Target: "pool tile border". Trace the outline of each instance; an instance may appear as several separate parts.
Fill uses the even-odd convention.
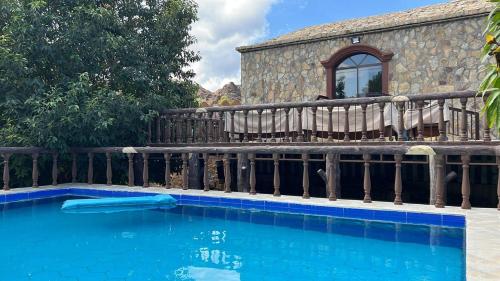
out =
[[[443,214],[435,213],[427,213],[411,211],[402,211],[367,209],[330,206],[323,206],[297,203],[279,202],[257,199],[247,199],[229,198],[210,196],[204,196],[181,194],[173,194],[166,192],[178,200],[178,204],[183,205],[191,205],[234,208],[300,214],[328,216],[338,217],[352,219],[358,219],[399,223],[418,224],[451,227],[465,228],[466,222],[464,215]],[[161,194],[157,192],[130,191],[73,187],[58,188],[39,190],[31,190],[12,193],[0,194],[0,203],[6,203],[47,198],[68,195],[99,197],[120,197],[141,196]]]

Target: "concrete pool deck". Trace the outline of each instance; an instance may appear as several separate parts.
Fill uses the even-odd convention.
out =
[[[458,207],[447,207],[443,209],[438,209],[430,205],[411,204],[395,205],[391,202],[382,202],[364,203],[360,200],[344,200],[330,201],[324,198],[316,198],[306,199],[296,196],[287,196],[275,197],[269,194],[263,194],[251,195],[239,192],[226,193],[222,191],[184,190],[175,188],[169,189],[158,187],[151,187],[147,188],[122,186],[114,185],[110,186],[98,184],[91,185],[78,183],[64,184],[56,186],[46,186],[38,188],[18,188],[7,191],[0,191],[0,199],[8,194],[19,194],[47,190],[56,190],[66,188],[77,188],[93,190],[136,192],[166,193],[174,195],[185,195],[232,199],[245,199],[255,201],[277,202],[282,203],[354,209],[376,210],[444,215],[454,215],[465,216],[466,224],[466,272],[467,280],[492,281],[500,280],[500,211],[492,208],[474,208],[470,210],[463,210]],[[31,200],[36,199],[27,197],[19,200]]]

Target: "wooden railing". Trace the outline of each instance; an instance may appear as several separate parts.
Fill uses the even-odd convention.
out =
[[[259,143],[322,142],[326,143],[351,142],[373,142],[384,143],[396,141],[441,142],[457,141],[461,142],[474,141],[491,141],[492,137],[487,126],[483,126],[485,121],[481,120],[479,112],[483,103],[474,91],[412,95],[408,96],[386,96],[349,99],[327,100],[293,103],[283,103],[218,107],[174,109],[164,110],[148,127],[148,144],[153,145],[216,143],[221,144],[238,142],[243,143]]]
[[[382,163],[371,158],[375,155],[387,155],[393,157],[391,161],[394,165],[394,204],[399,205],[403,203],[402,195],[405,191],[401,172],[403,163],[411,164],[411,161],[405,161],[406,155],[414,155],[416,150],[413,144],[391,145],[354,145],[332,146],[316,145],[302,146],[270,145],[231,147],[233,146],[149,147],[130,147],[76,148],[71,150],[72,160],[71,165],[71,182],[78,182],[77,156],[84,154],[88,159],[86,183],[90,185],[94,184],[94,166],[93,159],[96,154],[106,154],[106,185],[113,185],[112,165],[114,154],[127,155],[128,163],[128,186],[134,186],[136,176],[140,177],[145,188],[150,187],[149,174],[149,160],[151,155],[162,155],[165,169],[163,187],[172,189],[171,176],[171,162],[173,158],[181,159],[182,183],[180,187],[184,189],[189,189],[189,154],[197,155],[204,162],[203,169],[203,189],[209,192],[208,163],[210,157],[219,157],[223,158],[224,174],[224,192],[232,192],[230,159],[233,155],[240,154],[247,155],[249,164],[249,194],[256,194],[257,188],[256,159],[258,155],[270,155],[273,162],[273,196],[281,196],[281,178],[279,166],[285,155],[298,155],[303,166],[302,175],[303,198],[310,198],[309,162],[312,161],[313,155],[323,155],[326,162],[326,187],[328,200],[335,201],[339,196],[337,189],[337,183],[340,175],[335,171],[341,155],[362,155],[363,171],[363,202],[367,203],[371,202],[372,179],[370,173],[370,166]],[[500,147],[489,144],[457,145],[440,144],[434,144],[426,148],[434,153],[436,178],[435,197],[435,206],[441,208],[445,206],[446,198],[445,191],[445,174],[447,162],[447,156],[460,156],[462,169],[461,191],[462,199],[461,208],[470,209],[470,190],[469,169],[472,156],[484,155],[495,156],[497,160],[496,164],[500,175]],[[3,178],[4,190],[9,190],[9,158],[14,154],[31,154],[33,158],[33,187],[38,187],[38,173],[37,158],[40,153],[50,153],[53,158],[52,173],[53,185],[57,185],[58,171],[57,161],[58,153],[35,148],[0,148],[0,152],[4,160]],[[137,154],[142,158],[142,175],[135,175],[134,168],[134,159]],[[498,208],[500,211],[500,179],[498,179],[497,194],[499,202]],[[124,158],[116,156],[115,161]]]

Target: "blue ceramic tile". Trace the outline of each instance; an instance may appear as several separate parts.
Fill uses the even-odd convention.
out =
[[[464,216],[454,215],[442,215],[442,224],[443,226],[460,227],[465,227],[465,218]]]
[[[270,206],[265,206],[265,210],[276,212],[283,212],[288,213],[290,209],[287,207]]]
[[[245,205],[260,206],[264,207],[265,205],[265,201],[251,200],[246,200],[244,199],[240,202]]]
[[[6,194],[6,198],[5,202],[12,202],[24,200],[28,200],[29,198],[29,193],[15,193],[13,194]]]
[[[293,203],[289,203],[289,207],[290,209],[299,210],[311,210],[312,208],[312,206],[310,205],[297,204]]]
[[[196,205],[200,203],[200,201],[198,200],[194,200],[180,199],[182,200],[178,200],[177,204],[186,205]]]
[[[217,203],[221,202],[220,198],[216,197],[202,196],[200,196],[200,201],[211,202],[217,202]]]
[[[441,225],[442,223],[442,217],[440,214],[436,214],[416,213],[408,212],[407,215],[407,223],[422,224]]]
[[[181,200],[187,200],[196,201],[200,201],[200,196],[185,195],[181,195]]]
[[[181,196],[176,194],[168,194],[174,198],[174,199],[179,200],[181,199]]]
[[[240,204],[241,206],[242,201],[241,199],[225,198],[220,198],[220,203],[221,201],[222,205],[231,204]]]
[[[276,202],[265,201],[265,205],[266,209],[281,208],[281,209],[285,208],[289,208],[288,203]]]
[[[236,208],[241,208],[242,206],[242,204],[240,203],[221,203],[221,206],[225,207]]]
[[[395,222],[406,223],[406,212],[390,211],[383,211],[375,210],[373,215],[373,219],[375,220],[388,221]]]
[[[355,218],[368,220],[372,220],[373,218],[374,211],[373,210],[361,209],[348,208],[344,208],[344,217],[349,218]]]
[[[3,194],[1,195],[0,196],[0,203],[5,203],[6,202],[6,198],[4,194]]]

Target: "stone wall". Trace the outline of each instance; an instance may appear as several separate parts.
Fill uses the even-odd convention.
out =
[[[400,94],[412,94],[472,89],[477,89],[484,73],[480,73],[480,52],[483,42],[482,32],[486,18],[477,17],[396,30],[361,35],[361,43],[373,46],[387,52],[393,52],[394,56],[389,64],[389,93],[393,95]],[[326,71],[319,61],[326,60],[338,50],[351,44],[349,36],[335,39],[252,51],[242,53],[241,64],[242,94],[243,103],[250,104],[291,101],[312,101],[318,94],[326,95]]]

